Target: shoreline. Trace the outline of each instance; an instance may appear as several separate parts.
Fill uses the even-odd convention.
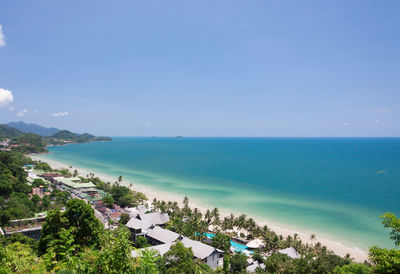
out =
[[[303,243],[313,244],[319,242],[340,256],[344,256],[348,253],[357,262],[362,262],[368,259],[368,252],[356,247],[352,247],[331,239],[325,236],[321,238],[317,235],[316,239],[312,241],[310,237],[312,233],[301,232],[294,228],[285,227],[284,225],[279,225],[271,223],[267,219],[256,217],[258,218],[252,218],[260,225],[266,225],[273,231],[280,235],[287,236],[297,233]],[[122,181],[120,184],[128,187],[133,190],[142,192],[146,195],[150,202],[155,198],[158,200],[162,200],[176,202],[181,205],[184,197],[182,195],[159,190],[130,180],[126,181]],[[43,156],[47,154],[35,154],[33,155],[26,155],[34,160],[39,160],[48,163],[51,167],[56,169],[63,168],[67,168],[73,165],[56,160],[47,159]],[[202,201],[192,197],[188,197],[192,207],[196,207],[204,214],[207,209],[213,209],[207,207],[207,205],[201,206]],[[104,181],[113,183],[118,179],[100,172],[96,172],[95,175]],[[87,174],[94,172],[74,165],[72,169],[76,169],[81,176],[85,176]],[[238,212],[233,212],[222,208],[218,208],[222,218],[230,215],[231,213],[238,214]]]

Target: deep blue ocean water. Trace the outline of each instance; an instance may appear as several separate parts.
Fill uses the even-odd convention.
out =
[[[400,215],[400,138],[182,138],[137,138],[119,137],[110,142],[99,142],[53,147],[49,148],[52,153],[44,157],[115,176],[121,175],[125,178],[154,188],[195,198],[202,201],[208,206],[215,206],[236,212],[243,212],[251,216],[259,217],[307,232],[327,236],[364,249],[375,244],[388,247],[392,246],[387,230],[382,227],[378,216],[388,211]]]

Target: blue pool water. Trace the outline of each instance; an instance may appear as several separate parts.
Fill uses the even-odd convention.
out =
[[[235,248],[235,252],[242,252],[248,248],[246,245],[241,244],[231,240],[230,241],[231,246]],[[212,239],[215,235],[212,233],[204,233],[207,238]]]

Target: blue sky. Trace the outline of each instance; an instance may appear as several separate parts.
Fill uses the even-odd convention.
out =
[[[0,1],[0,90],[0,123],[19,120],[81,132],[117,136],[343,136],[400,136],[400,36],[399,1],[185,1],[41,1]]]

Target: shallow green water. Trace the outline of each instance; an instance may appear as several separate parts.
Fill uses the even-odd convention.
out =
[[[375,244],[391,248],[392,244],[388,237],[388,232],[382,226],[378,216],[389,210],[399,215],[400,197],[400,138],[188,138],[114,138],[114,142],[103,142],[63,146],[50,148],[52,154],[44,157],[115,176],[121,175],[125,178],[162,190],[189,196],[202,201],[209,206],[215,206],[236,212],[243,212],[253,216],[265,218],[303,231],[327,236],[363,249]]]

